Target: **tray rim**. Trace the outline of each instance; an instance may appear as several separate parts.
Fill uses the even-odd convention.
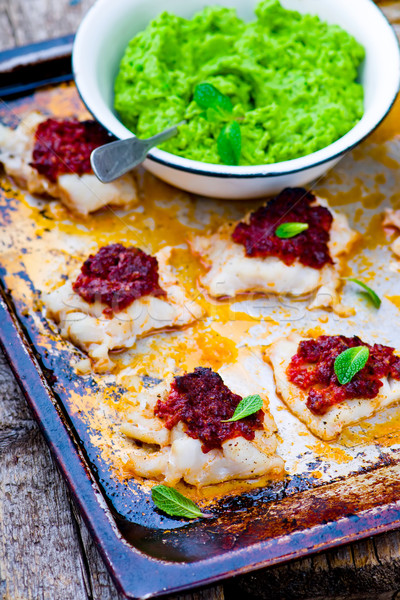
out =
[[[68,424],[35,355],[35,351],[13,306],[11,296],[0,284],[0,344],[21,389],[60,470],[118,590],[127,598],[147,598],[175,593],[211,584],[229,577],[285,562],[381,533],[400,528],[400,500],[327,523],[254,544],[242,549],[228,551],[222,555],[208,559],[185,563],[168,562],[147,556],[126,542],[118,530],[111,511],[71,428]],[[0,52],[0,73],[5,60],[13,59],[13,68],[21,68],[21,75],[30,70],[29,66],[43,60],[56,71],[58,61],[70,52],[71,40],[65,37]],[[55,78],[51,80],[29,81],[25,88],[23,82],[14,94],[18,96],[34,92],[38,87],[59,81]],[[154,573],[157,567],[157,583],[153,585]],[[140,579],[135,576],[138,571],[141,575]],[[133,573],[132,560],[136,568]]]

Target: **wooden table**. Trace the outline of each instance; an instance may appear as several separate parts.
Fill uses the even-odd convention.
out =
[[[121,598],[116,590],[58,471],[4,357],[0,352],[0,596],[2,600],[105,600]],[[179,597],[189,600],[220,600],[234,598],[265,598],[271,600],[369,600],[400,600],[400,533],[395,531],[281,566],[229,580],[225,584]],[[74,32],[79,22],[94,0],[0,0],[0,50]],[[396,2],[384,7],[387,14],[400,23],[400,3]]]

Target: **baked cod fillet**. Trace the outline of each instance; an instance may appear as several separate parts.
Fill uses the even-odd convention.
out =
[[[158,265],[159,285],[164,293],[163,295],[154,295],[146,293],[130,302],[128,306],[113,311],[99,296],[93,302],[89,302],[73,289],[79,272],[72,273],[65,283],[51,292],[42,296],[46,317],[53,320],[58,324],[62,337],[68,340],[87,353],[93,364],[93,369],[98,372],[110,371],[113,367],[113,362],[110,357],[110,352],[132,348],[138,338],[145,337],[156,331],[187,326],[201,317],[202,309],[192,301],[177,281],[168,262],[172,251],[171,247],[165,247],[155,255]],[[114,245],[105,249],[113,248],[121,245]]]
[[[302,337],[293,335],[288,338],[280,338],[265,350],[264,359],[272,365],[277,393],[288,408],[311,432],[319,438],[327,441],[336,439],[341,433],[345,427],[355,424],[400,401],[400,380],[390,375],[379,378],[382,384],[374,398],[365,397],[349,398],[337,403],[316,410],[323,414],[316,414],[307,405],[309,401],[310,388],[303,389],[289,379],[288,370],[292,359],[298,351]],[[325,387],[321,384],[315,384],[315,389],[320,393]],[[363,381],[363,369],[357,376],[359,381]],[[369,394],[372,389],[372,384],[368,384],[365,388]],[[326,338],[342,338],[345,336],[320,336]],[[305,368],[312,368],[312,363],[305,363]],[[355,338],[355,344],[363,343],[359,338]],[[399,357],[392,356],[397,363]],[[340,387],[336,380],[336,390]],[[389,348],[378,345],[374,345],[380,348]],[[329,394],[333,394],[333,390],[329,390]]]
[[[209,369],[198,368],[191,374],[167,380],[139,394],[137,407],[130,413],[121,428],[122,433],[131,438],[134,444],[127,467],[135,475],[160,481],[173,487],[181,480],[198,488],[235,479],[245,480],[268,476],[272,479],[283,477],[284,468],[283,459],[276,454],[277,442],[275,423],[268,409],[268,402],[265,398],[262,412],[262,423],[257,423],[253,439],[247,439],[237,431],[226,439],[221,438],[219,443],[211,442],[184,422],[176,417],[172,424],[167,418],[158,416],[164,404],[171,401],[171,389],[176,395],[176,381],[199,377],[218,378],[217,385],[222,385],[229,393],[220,376]],[[218,436],[218,424],[210,418],[224,408],[215,407],[215,400],[213,407],[209,409],[207,428],[213,428],[211,436]],[[196,394],[195,404],[202,404],[202,388]],[[179,397],[178,412],[182,410],[182,399]],[[201,415],[195,422],[202,422]]]
[[[315,291],[316,295],[309,308],[331,307],[339,314],[347,314],[348,310],[341,305],[338,291],[344,260],[359,235],[349,227],[346,216],[329,209],[332,219],[327,244],[328,262],[318,268],[304,264],[295,256],[290,256],[291,265],[278,256],[261,256],[257,249],[250,256],[244,244],[234,241],[233,236],[238,226],[251,227],[250,220],[261,210],[268,210],[268,205],[255,213],[249,213],[242,222],[225,224],[212,235],[194,237],[189,242],[192,252],[199,258],[208,271],[200,278],[200,282],[213,297],[231,297],[250,292],[256,292],[303,297]],[[288,192],[312,196],[310,207],[328,207],[327,202],[300,189],[286,190],[271,202],[279,203],[281,196]],[[273,234],[280,222],[276,221],[273,226],[268,226],[266,236],[281,244],[288,244],[288,240],[279,240]],[[312,249],[314,241],[305,239],[305,245]],[[287,211],[283,211],[284,218],[291,218],[286,215]],[[292,220],[302,218],[293,216]]]
[[[79,215],[85,216],[107,205],[124,208],[137,204],[138,198],[136,183],[132,175],[128,174],[111,183],[102,184],[91,171],[80,175],[69,172],[60,174],[51,180],[31,165],[35,143],[35,133],[39,125],[45,122],[48,118],[36,112],[28,114],[15,130],[0,124],[0,161],[4,166],[6,173],[13,178],[18,186],[33,194],[48,196],[58,199],[69,209]]]

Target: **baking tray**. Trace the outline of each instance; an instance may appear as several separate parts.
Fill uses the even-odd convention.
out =
[[[82,404],[77,411],[77,400],[104,394],[109,383],[105,377],[103,388],[96,377],[76,377],[70,358],[81,354],[59,338],[28,298],[35,295],[36,291],[27,271],[17,258],[10,273],[10,258],[4,251],[0,258],[0,340],[20,385],[117,586],[129,598],[141,598],[172,593],[278,563],[399,527],[400,509],[400,467],[396,427],[388,434],[371,461],[358,458],[353,467],[337,473],[318,471],[320,465],[311,463],[284,481],[256,489],[226,490],[225,494],[205,499],[215,516],[212,520],[188,522],[166,516],[154,509],[150,497],[150,488],[137,481],[116,477],[107,459],[94,441],[97,432],[93,421],[86,414]],[[44,47],[29,47],[0,54],[0,70],[4,75],[3,95],[8,100],[1,105],[0,115],[3,122],[16,124],[20,115],[29,108],[80,114],[83,109],[72,84],[32,92],[35,85],[71,79],[66,65],[71,39],[47,42]],[[0,215],[1,224],[12,226],[19,209],[29,222],[30,203],[21,208],[21,195],[11,186],[3,185]],[[329,188],[340,175],[344,180],[360,157],[357,149],[341,174],[337,172],[318,184],[329,196]],[[370,159],[376,161],[378,149],[387,138],[385,124],[377,132]],[[362,199],[366,210],[374,210],[381,199],[376,191]],[[399,149],[395,145],[383,158],[391,170]],[[42,76],[35,82],[31,68],[36,62],[46,66],[35,71]],[[378,222],[372,216],[370,233],[378,238]],[[112,400],[118,402],[118,395],[125,392],[113,385]],[[43,202],[43,233],[49,215]],[[368,321],[368,314],[361,303],[358,312]],[[302,320],[302,305],[297,310],[297,319]],[[350,189],[344,199],[351,199]],[[378,323],[372,318],[372,329]]]

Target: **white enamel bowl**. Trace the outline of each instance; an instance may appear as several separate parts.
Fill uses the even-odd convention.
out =
[[[162,179],[178,187],[201,195],[232,199],[249,198],[275,194],[285,187],[303,186],[320,176],[337,163],[343,155],[367,136],[383,119],[394,102],[400,83],[400,57],[397,39],[391,26],[372,0],[282,0],[282,5],[286,8],[316,15],[331,24],[338,24],[351,34],[366,48],[366,58],[360,73],[360,80],[364,88],[365,110],[362,119],[343,137],[321,150],[297,159],[268,165],[234,167],[208,164],[183,158],[158,149],[151,150],[144,164],[147,169]],[[168,0],[98,0],[83,20],[76,35],[73,51],[73,71],[79,92],[87,108],[102,125],[118,138],[125,139],[133,134],[122,124],[113,108],[113,85],[125,48],[132,37],[164,10],[188,18],[208,4],[215,4],[236,8],[239,16],[247,21],[255,19],[253,10],[258,0]]]

